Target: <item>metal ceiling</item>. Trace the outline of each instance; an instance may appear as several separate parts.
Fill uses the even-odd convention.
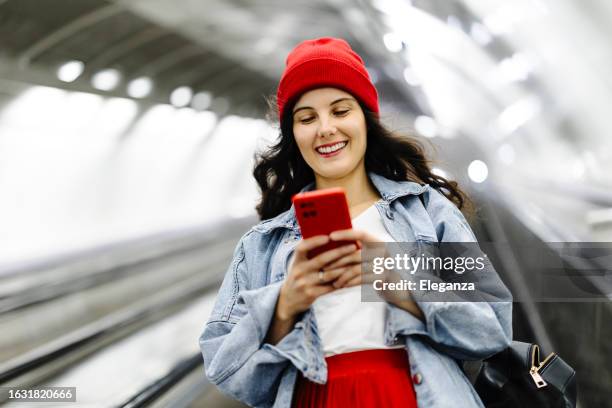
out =
[[[354,25],[355,19],[363,18],[355,8],[340,7],[339,2],[323,1],[294,1],[289,4],[281,1],[192,1],[148,0],[144,1],[56,0],[43,6],[40,0],[4,0],[0,6],[0,77],[5,80],[125,97],[125,84],[131,79],[141,76],[151,77],[155,83],[155,90],[143,103],[167,102],[171,91],[180,86],[190,86],[195,92],[203,91],[228,99],[229,113],[261,118],[266,110],[265,97],[274,94],[288,51],[301,40],[322,36],[338,36],[348,39],[364,58],[385,101],[401,104],[407,112],[420,112],[425,106],[423,101],[417,102],[416,96],[396,87],[393,82],[402,71],[389,72],[388,55],[378,42],[371,42],[374,24]],[[107,68],[117,69],[122,75],[122,86],[107,92],[94,89],[90,83],[94,73]],[[70,60],[82,61],[86,69],[74,83],[59,82],[54,73],[60,65]]]

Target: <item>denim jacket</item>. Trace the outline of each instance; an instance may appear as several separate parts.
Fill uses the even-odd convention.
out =
[[[293,250],[301,236],[293,207],[283,213],[256,225],[240,239],[218,295],[214,308],[199,341],[204,361],[206,377],[226,394],[254,407],[290,407],[298,370],[306,379],[323,384],[327,378],[327,368],[312,308],[304,313],[291,331],[276,345],[266,343],[265,338],[274,314],[280,288],[287,273],[287,265]],[[512,340],[512,306],[510,293],[499,280],[503,293],[499,302],[417,302],[425,317],[424,322],[403,309],[387,304],[384,338],[389,345],[398,339],[405,344],[419,408],[483,407],[482,403],[460,366],[460,361],[484,359],[506,348]],[[475,237],[461,212],[443,195],[429,186],[410,182],[397,182],[370,172],[369,176],[382,198],[375,205],[389,234],[398,242],[475,242]],[[495,279],[500,280],[493,268],[489,265]]]

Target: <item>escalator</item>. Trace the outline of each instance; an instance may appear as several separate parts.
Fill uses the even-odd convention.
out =
[[[0,346],[0,385],[25,387],[37,385],[77,387],[77,402],[86,405],[125,406],[141,406],[165,395],[166,399],[179,397],[186,404],[187,394],[193,400],[210,390],[205,383],[197,340],[212,307],[218,286],[225,273],[237,240],[248,224],[244,219],[210,227],[123,243],[48,263],[2,273],[3,292],[0,301],[0,329],[3,334]],[[181,393],[167,392],[180,381]],[[194,382],[191,387],[184,388],[190,379]]]

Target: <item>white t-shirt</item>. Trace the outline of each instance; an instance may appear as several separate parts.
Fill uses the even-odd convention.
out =
[[[336,290],[320,297],[313,304],[313,308],[317,322],[318,330],[322,341],[325,357],[359,350],[376,349],[401,348],[403,345],[386,346],[384,340],[385,314],[386,302],[361,302],[361,285]],[[385,229],[377,209],[373,205],[352,220],[353,228],[364,230],[379,238],[384,242],[395,242]]]

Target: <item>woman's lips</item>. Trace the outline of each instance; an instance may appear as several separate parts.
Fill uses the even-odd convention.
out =
[[[326,145],[332,148],[336,148],[335,150],[326,152],[320,151],[321,147],[315,149],[319,155],[325,158],[335,156],[339,154],[348,144],[348,141],[344,141],[336,143],[330,145]],[[344,145],[338,148],[337,148],[339,144],[343,144]]]

